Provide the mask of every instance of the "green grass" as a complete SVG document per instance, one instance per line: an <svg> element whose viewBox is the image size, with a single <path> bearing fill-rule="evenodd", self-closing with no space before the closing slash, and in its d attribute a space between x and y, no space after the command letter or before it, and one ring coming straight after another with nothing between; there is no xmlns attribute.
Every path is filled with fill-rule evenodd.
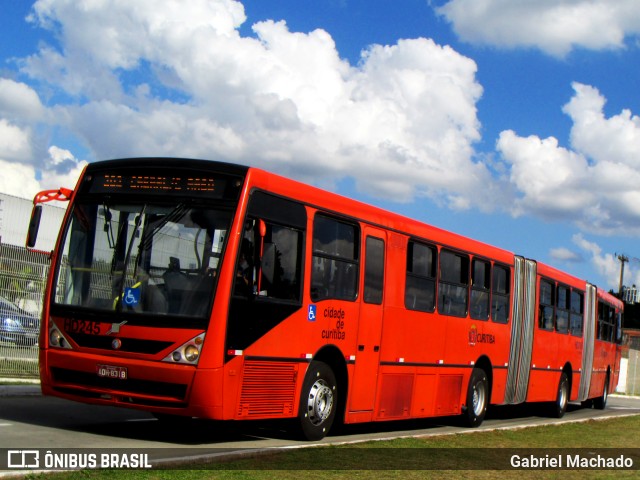
<svg viewBox="0 0 640 480"><path fill-rule="evenodd" d="M88 471L28 476L31 478L61 480L116 480L213 479L300 480L304 478L325 479L396 479L409 480L426 478L451 479L486 479L499 477L503 479L565 479L600 478L605 479L640 478L640 470L509 470L509 459L513 453L524 455L533 452L538 456L563 454L568 452L554 449L571 449L572 454L580 453L585 455L594 449L608 449L612 456L620 455L619 449L628 449L623 452L634 459L636 467L640 467L640 416L628 416L615 419L486 432L470 431L449 435L367 442L349 445L304 448L198 465L197 469L191 470L174 469L145 471ZM433 459L442 468L457 468L454 470L420 470L426 466L425 459ZM493 459L503 465L499 471L480 469ZM573 449L591 449L577 451Z"/></svg>

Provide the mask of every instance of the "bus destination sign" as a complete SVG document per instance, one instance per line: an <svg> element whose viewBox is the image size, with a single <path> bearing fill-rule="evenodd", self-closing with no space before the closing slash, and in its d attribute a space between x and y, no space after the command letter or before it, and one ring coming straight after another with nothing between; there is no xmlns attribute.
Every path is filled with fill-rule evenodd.
<svg viewBox="0 0 640 480"><path fill-rule="evenodd" d="M237 195L237 187L227 191L230 177L223 174L205 174L197 175L183 174L168 170L165 174L157 174L143 173L139 171L131 172L122 171L96 172L87 177L84 187L85 193L100 194L118 193L139 194L176 194L194 196L203 196L211 198L223 198Z"/></svg>
<svg viewBox="0 0 640 480"><path fill-rule="evenodd" d="M171 191L202 192L216 192L216 182L214 178L202 177L192 177L148 175L132 175L110 174L104 174L101 179L97 179L106 190L120 190L125 189L129 190L158 191L173 192Z"/></svg>

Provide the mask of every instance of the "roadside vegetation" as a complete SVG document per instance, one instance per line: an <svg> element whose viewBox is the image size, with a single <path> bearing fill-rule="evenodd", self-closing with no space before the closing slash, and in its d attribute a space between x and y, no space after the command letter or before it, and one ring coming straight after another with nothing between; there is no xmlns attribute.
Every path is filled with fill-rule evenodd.
<svg viewBox="0 0 640 480"><path fill-rule="evenodd" d="M485 432L475 431L446 435L365 442L356 444L292 449L268 454L250 454L240 458L228 458L214 462L146 471L101 470L29 475L30 479L65 480L116 480L213 479L299 480L303 478L326 479L397 479L408 480L428 478L445 479L492 479L498 476L502 479L575 479L592 478L605 479L638 478L640 474L640 416L627 416L614 419ZM564 456L568 454L586 456L601 454L611 457L623 456L635 463L632 469L571 470L554 468L518 469L511 468L511 457L528 458L531 454L537 458Z"/></svg>

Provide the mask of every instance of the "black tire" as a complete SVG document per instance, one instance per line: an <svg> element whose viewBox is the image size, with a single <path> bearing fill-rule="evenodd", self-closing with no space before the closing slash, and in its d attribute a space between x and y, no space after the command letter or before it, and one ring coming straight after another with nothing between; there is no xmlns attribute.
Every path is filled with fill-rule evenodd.
<svg viewBox="0 0 640 480"><path fill-rule="evenodd" d="M466 399L466 406L463 413L463 417L465 425L472 428L480 426L484 419L489 402L489 382L485 371L478 368L474 368L469 381Z"/></svg>
<svg viewBox="0 0 640 480"><path fill-rule="evenodd" d="M302 436L306 439L313 441L322 439L328 434L334 421L338 405L338 392L336 379L332 370L326 363L318 361L312 361L307 371L301 393L298 418Z"/></svg>
<svg viewBox="0 0 640 480"><path fill-rule="evenodd" d="M567 375L564 371L560 378L557 391L556 400L551 404L550 411L550 416L554 418L562 418L566 412L567 406L568 405L570 392L569 391L569 380Z"/></svg>
<svg viewBox="0 0 640 480"><path fill-rule="evenodd" d="M603 393L601 397L598 397L593 400L593 404L596 409L604 410L606 407L607 402L608 398L609 382L609 375L607 374L605 381Z"/></svg>
<svg viewBox="0 0 640 480"><path fill-rule="evenodd" d="M581 402L581 406L584 408L590 409L594 407L594 403L593 399L588 399L588 400Z"/></svg>

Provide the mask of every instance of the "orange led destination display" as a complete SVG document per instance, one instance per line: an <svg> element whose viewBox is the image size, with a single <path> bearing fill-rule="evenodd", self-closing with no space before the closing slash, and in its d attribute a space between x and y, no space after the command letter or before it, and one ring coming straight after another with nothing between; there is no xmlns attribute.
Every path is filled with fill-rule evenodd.
<svg viewBox="0 0 640 480"><path fill-rule="evenodd" d="M164 175L141 174L139 170L135 172L102 172L93 174L83 185L82 192L89 194L120 194L176 195L215 198L219 199L228 198L237 198L240 186L243 182L238 177L222 174L180 175L171 171Z"/></svg>
<svg viewBox="0 0 640 480"><path fill-rule="evenodd" d="M216 181L214 178L202 177L159 176L153 175L133 175L105 174L102 178L102 188L106 190L119 190L123 189L132 190L143 190L153 192L161 191L174 192L179 192L183 191L192 192L216 192Z"/></svg>

